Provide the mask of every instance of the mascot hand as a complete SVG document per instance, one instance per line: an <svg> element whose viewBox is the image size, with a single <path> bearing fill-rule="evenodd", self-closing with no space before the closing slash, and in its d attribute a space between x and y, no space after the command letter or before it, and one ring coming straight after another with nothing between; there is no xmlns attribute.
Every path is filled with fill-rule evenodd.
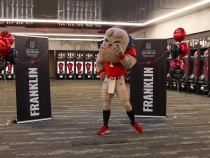
<svg viewBox="0 0 210 158"><path fill-rule="evenodd" d="M124 53L124 51L122 47L119 43L116 43L114 49L115 53L118 55L123 55Z"/></svg>
<svg viewBox="0 0 210 158"><path fill-rule="evenodd" d="M101 80L104 80L106 75L105 72L102 72L99 76Z"/></svg>

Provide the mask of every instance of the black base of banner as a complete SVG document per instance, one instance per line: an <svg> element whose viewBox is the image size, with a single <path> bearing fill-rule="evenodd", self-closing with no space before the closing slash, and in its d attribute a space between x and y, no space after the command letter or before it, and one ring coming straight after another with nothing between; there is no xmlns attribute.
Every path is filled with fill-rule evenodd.
<svg viewBox="0 0 210 158"><path fill-rule="evenodd" d="M167 118L167 116L159 116L145 115L134 115L135 117L139 117L144 118L142 117L147 118Z"/></svg>
<svg viewBox="0 0 210 158"><path fill-rule="evenodd" d="M22 121L13 120L12 122L17 124L26 123L36 122L40 121L51 120L53 118L45 118L41 119L36 119L32 120Z"/></svg>

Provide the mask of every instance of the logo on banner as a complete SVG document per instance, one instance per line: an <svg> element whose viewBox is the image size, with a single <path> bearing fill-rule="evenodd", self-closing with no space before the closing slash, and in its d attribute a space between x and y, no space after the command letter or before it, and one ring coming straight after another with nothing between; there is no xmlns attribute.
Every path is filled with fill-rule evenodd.
<svg viewBox="0 0 210 158"><path fill-rule="evenodd" d="M152 48L151 43L146 43L146 49L141 51L143 52L142 53L143 57L155 57L156 53L154 49L153 51Z"/></svg>
<svg viewBox="0 0 210 158"><path fill-rule="evenodd" d="M30 41L29 43L29 47L31 48L26 48L26 55L29 57L36 58L39 54L39 49L34 49L35 47L35 41Z"/></svg>
<svg viewBox="0 0 210 158"><path fill-rule="evenodd" d="M146 64L149 66L151 63L151 61L149 60L145 62L147 63Z"/></svg>
<svg viewBox="0 0 210 158"><path fill-rule="evenodd" d="M146 43L146 49L151 49L151 43Z"/></svg>
<svg viewBox="0 0 210 158"><path fill-rule="evenodd" d="M35 41L30 41L30 48L33 48L31 49L35 48Z"/></svg>

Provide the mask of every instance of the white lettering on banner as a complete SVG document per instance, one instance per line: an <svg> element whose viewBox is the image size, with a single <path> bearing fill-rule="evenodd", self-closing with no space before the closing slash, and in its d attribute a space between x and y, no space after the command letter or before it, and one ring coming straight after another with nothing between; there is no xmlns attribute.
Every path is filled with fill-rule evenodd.
<svg viewBox="0 0 210 158"><path fill-rule="evenodd" d="M30 49L26 48L26 55L30 57L37 57L39 54L39 49Z"/></svg>
<svg viewBox="0 0 210 158"><path fill-rule="evenodd" d="M143 57L155 57L156 53L156 51L155 50L151 50L152 48L152 47L151 43L146 43L146 49L145 50L141 50L143 51L141 52Z"/></svg>
<svg viewBox="0 0 210 158"><path fill-rule="evenodd" d="M144 92L143 97L144 101L143 102L143 112L153 112L153 71L154 73L153 68L144 68L144 85L143 92L144 90L143 94Z"/></svg>
<svg viewBox="0 0 210 158"><path fill-rule="evenodd" d="M35 45L36 45L35 41L30 41L30 45L28 46L31 48L26 48L26 55L30 57L34 57L34 58L38 56L39 54L39 49L35 49Z"/></svg>
<svg viewBox="0 0 210 158"><path fill-rule="evenodd" d="M29 72L29 92L30 108L30 116L38 116L40 115L39 110L39 102L38 87L38 73L37 68L28 68Z"/></svg>

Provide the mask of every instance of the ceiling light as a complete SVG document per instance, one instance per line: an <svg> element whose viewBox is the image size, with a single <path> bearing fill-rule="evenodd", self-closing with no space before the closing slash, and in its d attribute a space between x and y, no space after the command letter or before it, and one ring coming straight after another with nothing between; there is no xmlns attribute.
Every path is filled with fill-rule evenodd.
<svg viewBox="0 0 210 158"><path fill-rule="evenodd" d="M73 24L81 24L98 25L111 25L128 26L144 26L149 24L172 16L180 13L194 8L199 6L204 5L210 2L210 0L204 0L200 2L192 5L178 10L165 15L155 19L149 20L148 22L142 23L136 23L118 22L112 22L94 21L74 21L62 20L44 19L8 19L0 18L0 22L21 22L21 25L24 21L24 23L28 22L33 23L53 23L71 24L73 27Z"/></svg>
<svg viewBox="0 0 210 158"><path fill-rule="evenodd" d="M67 40L80 41L102 41L102 39L87 39L83 38L85 39L73 38L49 38L49 40Z"/></svg>
<svg viewBox="0 0 210 158"><path fill-rule="evenodd" d="M178 10L165 15L155 19L151 20L150 20L142 25L143 26L147 25L154 22L161 20L166 18L180 13L194 8L205 4L210 2L210 0L204 0L198 3L196 3L187 7L183 8Z"/></svg>
<svg viewBox="0 0 210 158"><path fill-rule="evenodd" d="M40 36L38 35L45 36L68 36L83 37L104 37L104 34L75 34L61 33L47 33L33 32L12 32L13 35L33 35Z"/></svg>
<svg viewBox="0 0 210 158"><path fill-rule="evenodd" d="M11 22L23 22L40 23L55 23L62 24L60 23L65 24L72 24L72 26L74 26L73 24L89 24L90 26L93 25L113 25L130 26L141 26L143 25L138 23L134 23L118 22L111 22L95 21L73 21L61 20L57 20L41 19L2 19L1 17L0 22L10 21Z"/></svg>

